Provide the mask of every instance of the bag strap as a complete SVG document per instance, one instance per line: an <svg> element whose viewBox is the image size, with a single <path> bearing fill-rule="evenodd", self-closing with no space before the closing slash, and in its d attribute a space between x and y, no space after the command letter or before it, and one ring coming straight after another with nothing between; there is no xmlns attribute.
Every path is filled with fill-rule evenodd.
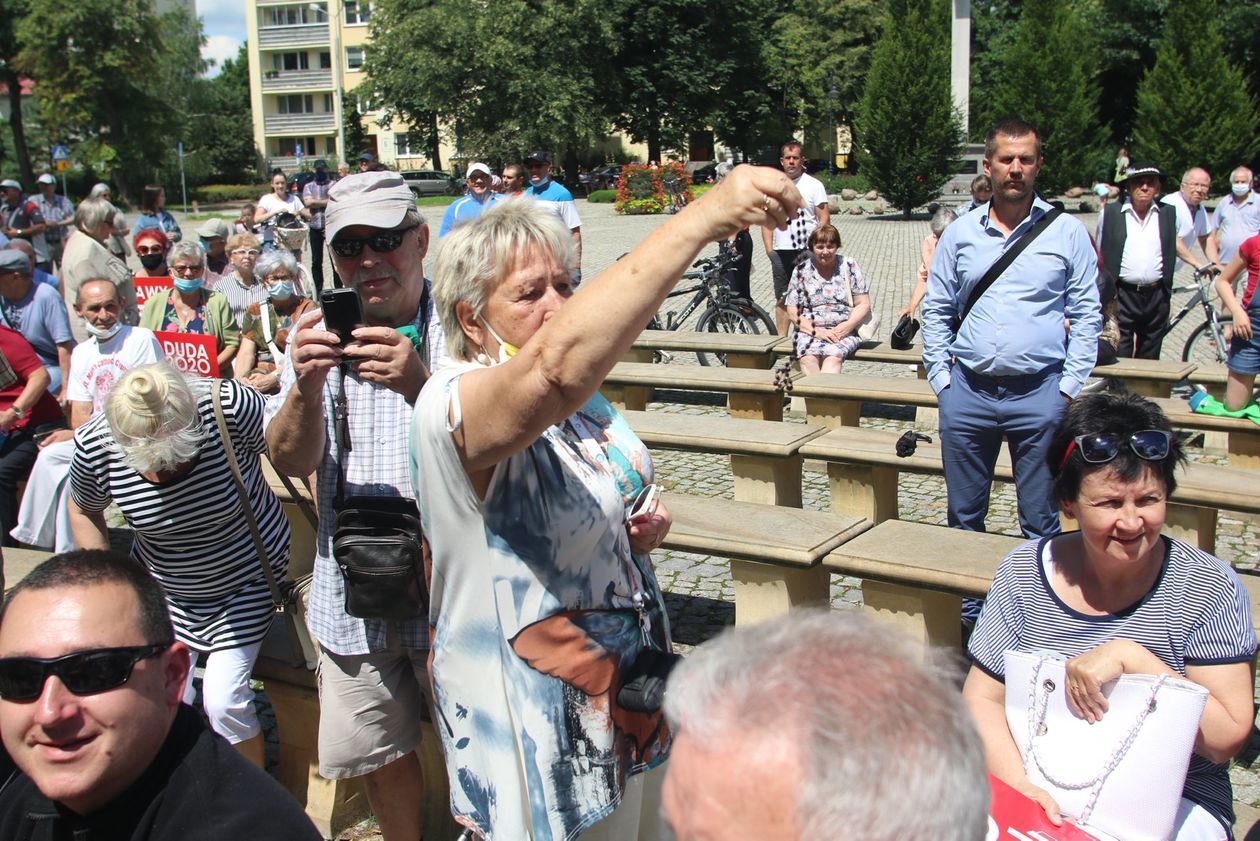
<svg viewBox="0 0 1260 841"><path fill-rule="evenodd" d="M318 530L318 517L305 497L298 492L295 485L287 475L275 468L272 462L273 469L282 484L313 529Z"/></svg>
<svg viewBox="0 0 1260 841"><path fill-rule="evenodd" d="M211 387L212 400L217 426L222 439L227 459L242 506L243 513L254 543L256 551L272 596L274 610L278 613L284 613L285 599L269 563L264 542L251 506L231 439L227 429L220 391L220 385L223 381L215 380Z"/></svg>
<svg viewBox="0 0 1260 841"><path fill-rule="evenodd" d="M1053 208L1046 213L1012 246L992 265L973 289L963 310L958 319L958 324L961 325L980 298L987 290L1006 270L1022 252L1026 248L1056 219L1064 212L1058 208Z"/></svg>
<svg viewBox="0 0 1260 841"><path fill-rule="evenodd" d="M352 451L352 445L348 415L348 403L346 392L347 367L345 363L338 366L339 381L338 392L334 402L334 436L336 449L337 471L337 482L333 505L334 512L342 507L345 497L346 453Z"/></svg>

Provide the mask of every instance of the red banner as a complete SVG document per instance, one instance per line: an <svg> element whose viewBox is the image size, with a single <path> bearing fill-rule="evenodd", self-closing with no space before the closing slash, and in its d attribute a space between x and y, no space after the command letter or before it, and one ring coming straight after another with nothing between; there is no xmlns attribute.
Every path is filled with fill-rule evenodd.
<svg viewBox="0 0 1260 841"><path fill-rule="evenodd" d="M135 276L133 280L138 306L141 310L149 298L173 287L172 277L143 277Z"/></svg>
<svg viewBox="0 0 1260 841"><path fill-rule="evenodd" d="M1098 841L1094 836L1065 821L1062 826L1056 827L1049 821L1040 805L997 778L990 774L988 778L991 792L990 819L987 841Z"/></svg>
<svg viewBox="0 0 1260 841"><path fill-rule="evenodd" d="M214 336L186 333L155 331L155 335L163 350L166 360L182 371L204 377L217 377L219 373L217 358L216 341Z"/></svg>

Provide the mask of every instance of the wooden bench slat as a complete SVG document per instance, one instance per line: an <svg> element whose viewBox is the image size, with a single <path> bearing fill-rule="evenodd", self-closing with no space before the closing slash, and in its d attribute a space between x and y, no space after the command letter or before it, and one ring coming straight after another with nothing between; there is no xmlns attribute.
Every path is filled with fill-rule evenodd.
<svg viewBox="0 0 1260 841"><path fill-rule="evenodd" d="M717 452L735 454L785 457L797 454L804 444L828 432L827 428L751 419L626 410L622 414L640 439L650 447L698 452Z"/></svg>
<svg viewBox="0 0 1260 841"><path fill-rule="evenodd" d="M848 374L823 374L819 373L793 381L793 396L855 401L884 402L907 405L937 407L937 396L926 380L903 377L877 377Z"/></svg>
<svg viewBox="0 0 1260 841"><path fill-rule="evenodd" d="M618 362L605 379L606 384L627 385L671 389L772 394L776 392L773 374L767 370L753 369L654 364L650 363Z"/></svg>
<svg viewBox="0 0 1260 841"><path fill-rule="evenodd" d="M778 344L781 337L773 335L757 334L690 331L644 330L632 343L632 348L692 352L707 352L761 354L770 355Z"/></svg>

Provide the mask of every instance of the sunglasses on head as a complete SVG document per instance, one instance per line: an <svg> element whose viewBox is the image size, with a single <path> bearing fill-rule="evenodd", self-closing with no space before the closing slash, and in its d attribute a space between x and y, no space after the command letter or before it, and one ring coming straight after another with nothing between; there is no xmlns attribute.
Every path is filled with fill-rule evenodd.
<svg viewBox="0 0 1260 841"><path fill-rule="evenodd" d="M9 701L25 702L35 700L41 695L48 675L56 675L69 692L79 696L96 694L127 684L136 662L164 653L172 643L152 645L96 649L77 652L54 658L14 657L0 658L0 698Z"/></svg>
<svg viewBox="0 0 1260 841"><path fill-rule="evenodd" d="M406 234L418 226L411 226L400 229L385 231L361 239L339 239L331 242L330 247L335 254L342 257L354 257L360 255L365 244L369 245L375 253L386 253L391 252L400 246Z"/></svg>
<svg viewBox="0 0 1260 841"><path fill-rule="evenodd" d="M1127 436L1110 433L1101 433L1076 436L1069 444L1061 461L1060 470L1065 466L1072 453L1078 451L1085 462L1092 464L1105 464L1117 458L1121 446L1126 443L1139 458L1149 461L1159 461L1169 456L1172 433L1162 430L1150 429L1139 431Z"/></svg>

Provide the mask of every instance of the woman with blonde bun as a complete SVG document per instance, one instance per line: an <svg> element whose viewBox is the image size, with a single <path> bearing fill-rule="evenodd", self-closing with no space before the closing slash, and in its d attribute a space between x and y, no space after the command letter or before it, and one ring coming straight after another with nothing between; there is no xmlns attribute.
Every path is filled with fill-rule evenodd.
<svg viewBox="0 0 1260 841"><path fill-rule="evenodd" d="M103 411L76 431L71 471L70 525L80 549L109 549L109 537L104 510L115 502L135 534L131 555L146 565L165 589L178 639L193 650L193 667L204 656L203 702L212 727L259 766L263 765L263 739L248 679L272 616L272 601L232 478L225 447L233 447L274 574L282 580L287 570L291 536L281 507L262 476L259 455L266 450L262 426L264 399L255 391L233 380L190 379L164 361L131 369L111 389ZM222 438L214 417L211 388L218 388L230 441ZM190 678L183 700L192 703L194 695Z"/></svg>

